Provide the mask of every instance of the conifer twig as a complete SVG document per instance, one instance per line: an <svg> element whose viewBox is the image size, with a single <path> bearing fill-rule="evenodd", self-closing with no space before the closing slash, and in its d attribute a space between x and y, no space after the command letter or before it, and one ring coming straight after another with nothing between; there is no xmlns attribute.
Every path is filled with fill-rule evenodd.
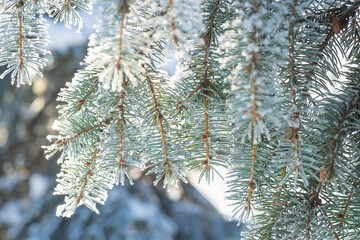
<svg viewBox="0 0 360 240"><path fill-rule="evenodd" d="M209 61L210 50L210 46L212 41L212 36L215 25L215 21L216 15L218 11L221 0L217 0L212 14L211 14L209 27L203 39L205 43L204 52L205 50L203 64L204 68L203 73L203 80L201 84L197 87L201 89L205 88L205 89L210 87L210 81L208 77ZM209 109L208 104L208 94L210 93L206 89L202 98L204 106L204 134L202 138L205 142L205 149L206 153L205 157L205 161L202 162L201 165L206 167L206 170L208 173L211 167L210 160L213 158L210 154L210 143L209 139L210 135L209 128L209 120L208 113Z"/></svg>
<svg viewBox="0 0 360 240"><path fill-rule="evenodd" d="M170 161L168 155L167 149L166 138L163 123L163 116L160 109L160 106L157 99L153 86L151 79L149 75L147 75L146 77L149 86L153 101L154 108L156 112L158 123L160 130L161 137L162 141L163 152L165 161L164 165L165 165L167 169L166 174L169 175L170 175L172 171L171 170Z"/></svg>
<svg viewBox="0 0 360 240"><path fill-rule="evenodd" d="M116 63L117 70L120 71L121 69L121 64L120 64L122 57L123 40L124 30L124 25L126 12L127 14L129 10L128 9L127 1L125 0L123 0L121 5L120 8L121 16L120 25L120 29L119 44L118 48L120 52Z"/></svg>
<svg viewBox="0 0 360 240"><path fill-rule="evenodd" d="M58 140L55 143L55 145L62 144L63 146L67 144L70 141L78 137L83 134L88 132L96 128L103 126L103 124L109 124L112 119L113 118L109 118L105 120L88 128L85 129L70 137Z"/></svg>
<svg viewBox="0 0 360 240"><path fill-rule="evenodd" d="M307 210L308 214L306 224L306 239L308 240L310 239L311 229L310 225L312 216L312 212L314 208L318 205L319 205L319 196L322 190L322 183L321 183L317 191L308 196L307 197L308 203L309 205Z"/></svg>
<svg viewBox="0 0 360 240"><path fill-rule="evenodd" d="M288 130L292 133L285 138L292 140L295 145L294 148L295 152L294 167L294 171L295 175L297 175L299 171L298 161L299 155L299 136L298 132L299 130L299 126L297 126L297 121L299 116L297 100L297 95L296 88L297 86L295 66L295 33L296 13L296 9L295 9L297 2L297 0L293 0L293 4L291 8L292 14L292 20L290 23L289 37L290 43L290 66L291 70L290 75L290 80L292 91L293 116L292 117L293 123L294 125L295 126Z"/></svg>
<svg viewBox="0 0 360 240"><path fill-rule="evenodd" d="M343 215L342 213L340 217L341 219L340 226L341 228L344 223L345 222L344 219L346 217L350 203L350 201L352 197L354 190L356 182L356 180L353 180L352 186L349 194L347 198L347 200L344 208Z"/></svg>
<svg viewBox="0 0 360 240"><path fill-rule="evenodd" d="M123 157L123 139L124 121L125 121L124 116L124 107L125 93L125 89L127 85L127 83L125 75L124 75L123 79L121 95L120 100L119 111L120 109L120 116L121 116L118 121L119 127L119 160L118 169L120 172L122 168L125 163Z"/></svg>
<svg viewBox="0 0 360 240"><path fill-rule="evenodd" d="M77 101L76 103L79 104L76 108L77 111L79 111L82 107L90 95L90 93L95 87L98 83L99 82L98 79L96 79L90 88L89 91L82 99Z"/></svg>
<svg viewBox="0 0 360 240"><path fill-rule="evenodd" d="M210 163L209 162L212 157L211 158L210 151L210 147L209 138L210 134L209 131L209 127L208 106L208 101L206 96L203 96L204 107L205 107L204 113L204 117L205 133L203 137L202 137L205 141L205 147L206 145L205 152L206 150L205 161L200 165L206 166L206 171L209 171L211 167Z"/></svg>
<svg viewBox="0 0 360 240"><path fill-rule="evenodd" d="M82 181L83 181L79 194L76 195L76 201L77 205L78 205L83 197L83 194L88 182L88 178L93 175L92 171L93 171L95 164L95 160L97 157L97 153L99 153L99 151L100 150L96 149L92 156L91 161L87 164L88 166L87 171Z"/></svg>
<svg viewBox="0 0 360 240"><path fill-rule="evenodd" d="M257 109L258 107L256 101L257 101L256 92L257 88L256 87L256 78L257 77L253 76L251 86L253 99L252 100L252 110L247 111L248 114L252 114L252 122L251 137L252 141L251 162L250 178L249 182L248 191L249 192L246 198L246 202L247 204L245 207L246 212L249 212L251 208L251 199L253 191L253 188L255 184L254 181L255 164L256 156L256 151L257 145L254 134L255 134L256 119L259 118L261 119L262 117L258 112L257 114ZM259 57L253 50L251 53L250 66L251 70L249 71L257 71L257 66L256 68L257 61ZM251 37L252 43L256 45L257 42L256 37L256 33L257 29L255 25L253 25L253 32L251 33ZM254 3L254 12L257 12L259 8L259 4L258 4L257 0L255 0Z"/></svg>
<svg viewBox="0 0 360 240"><path fill-rule="evenodd" d="M195 94L201 91L203 91L204 86L203 82L201 82L196 89L191 92L183 102L179 102L182 103L184 103L190 100L191 97ZM210 84L208 84L210 88L214 90L214 92L218 95L221 100L225 101L225 97L219 92L210 80L207 82Z"/></svg>
<svg viewBox="0 0 360 240"><path fill-rule="evenodd" d="M184 102L186 102L196 93L202 90L203 88L203 83L200 83L198 87L188 95L188 96Z"/></svg>
<svg viewBox="0 0 360 240"><path fill-rule="evenodd" d="M312 206L309 206L308 209L308 215L306 225L306 239L308 240L310 239L311 227L310 228L311 218Z"/></svg>
<svg viewBox="0 0 360 240"><path fill-rule="evenodd" d="M123 157L123 141L124 119L124 108L125 90L127 83L126 76L124 75L123 77L121 94L120 101L119 109L120 111L120 119L118 120L119 128L119 157L118 170L120 171L123 166L125 163ZM119 43L118 47L119 51L120 52L116 62L116 67L118 71L121 71L121 62L120 64L122 57L123 41L125 17L126 14L129 13L127 2L126 0L123 0L121 5L120 7L121 17L120 24Z"/></svg>
<svg viewBox="0 0 360 240"><path fill-rule="evenodd" d="M175 45L178 45L178 40L176 34L175 35L176 28L174 20L174 16L172 12L173 6L172 7L173 3L173 0L168 0L169 14L170 21L171 33L172 37L174 41Z"/></svg>
<svg viewBox="0 0 360 240"><path fill-rule="evenodd" d="M355 101L349 105L348 109L342 113L340 120L336 127L335 132L335 136L338 136L338 137L332 139L330 150L331 155L330 157L331 161L326 171L326 175L329 174L330 174L330 179L331 181L334 177L335 171L335 166L336 152L335 152L338 142L341 138L339 136L340 132L343 124L347 115L355 108L358 103L360 103L360 90L357 94L357 97Z"/></svg>
<svg viewBox="0 0 360 240"><path fill-rule="evenodd" d="M19 0L16 6L17 9L19 9L18 14L19 27L18 32L18 39L19 47L18 45L19 51L19 57L18 55L19 61L19 66L20 72L22 72L24 64L23 55L23 41L25 38L26 37L22 34L23 28L23 20L22 11L20 8L24 5L24 1L23 0Z"/></svg>
<svg viewBox="0 0 360 240"><path fill-rule="evenodd" d="M285 178L286 174L287 166L284 166L281 173L281 180L283 180ZM280 195L283 188L283 185L280 185L280 186L275 194L275 196L279 196Z"/></svg>

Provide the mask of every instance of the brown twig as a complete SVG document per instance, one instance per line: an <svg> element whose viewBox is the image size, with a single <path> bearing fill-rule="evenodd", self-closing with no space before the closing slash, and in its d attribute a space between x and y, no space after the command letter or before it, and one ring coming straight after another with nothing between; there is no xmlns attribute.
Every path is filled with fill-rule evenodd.
<svg viewBox="0 0 360 240"><path fill-rule="evenodd" d="M23 40L25 40L26 39L24 35L22 34L23 28L23 21L22 10L19 9L24 5L22 4L24 4L23 0L20 0L17 4L16 6L19 10L18 15L19 26L18 33L19 52L19 57L18 55L19 61L19 66L20 72L22 72L24 64L23 55Z"/></svg>
<svg viewBox="0 0 360 240"><path fill-rule="evenodd" d="M251 207L251 199L253 191L254 185L255 185L254 181L255 163L256 157L256 153L257 143L256 145L255 140L253 137L251 156L251 167L249 184L248 189L248 194L246 198L246 204L247 202L246 208L245 206L246 211L250 211ZM254 135L254 131L252 128L252 136Z"/></svg>
<svg viewBox="0 0 360 240"><path fill-rule="evenodd" d="M201 91L204 91L204 86L203 82L201 83L200 83L196 89L192 91L184 101L178 103L184 103L190 100L191 97L195 94ZM225 101L225 98L215 87L211 81L209 81L209 87L214 90L214 92L218 95L221 100Z"/></svg>
<svg viewBox="0 0 360 240"><path fill-rule="evenodd" d="M252 103L252 111L248 112L253 114L252 120L252 124L253 126L251 132L252 145L251 158L251 167L249 184L248 191L249 192L246 198L247 205L246 207L246 211L249 211L251 208L251 202L250 202L252 195L254 184L255 161L256 159L256 151L257 145L254 136L254 128L256 125L257 112L256 95L256 79L254 76L252 79L252 93L254 97ZM255 31L255 26L254 29Z"/></svg>
<svg viewBox="0 0 360 240"><path fill-rule="evenodd" d="M206 88L212 88L219 96L223 101L225 99L224 98L213 85L208 77L208 62L209 52L211 44L213 28L215 27L215 21L216 15L218 11L221 0L217 0L216 4L212 13L210 17L210 22L209 27L206 33L203 38L204 42L205 42L204 47L204 51L205 51L204 55L203 68L203 80L195 90L190 93L184 102L188 101L194 94L200 91L204 91L204 95L208 95L208 91L203 89Z"/></svg>
<svg viewBox="0 0 360 240"><path fill-rule="evenodd" d="M172 11L173 7L172 9L173 1L171 0L168 1L169 12L170 24L171 30L171 34L175 44L178 45L178 40L176 34L175 35L176 28L174 20L174 17Z"/></svg>
<svg viewBox="0 0 360 240"><path fill-rule="evenodd" d="M285 178L286 174L287 166L284 166L281 173L281 180L283 180ZM283 185L281 185L278 189L274 196L278 196L280 195L283 188Z"/></svg>
<svg viewBox="0 0 360 240"><path fill-rule="evenodd" d="M118 48L120 52L120 53L117 60L116 65L118 71L122 70L121 69L121 65L120 63L122 58L122 54L123 42L124 29L125 15L129 12L127 2L126 0L123 0L121 5L120 8L121 15L120 26L120 31L119 44Z"/></svg>
<svg viewBox="0 0 360 240"><path fill-rule="evenodd" d="M246 204L245 209L248 213L249 212L251 208L251 199L253 191L254 185L254 177L255 167L256 153L257 145L256 140L254 135L255 133L255 129L254 129L257 123L256 122L257 118L262 118L262 116L258 113L257 112L258 107L256 101L257 101L256 92L257 88L256 87L256 78L254 75L252 78L252 94L253 98L252 103L252 110L247 111L248 114L252 114L252 122L251 137L252 141L251 162L251 167L249 184L248 188L248 192L249 192L246 198L246 200L247 206ZM253 51L251 54L250 66L251 68L249 72L253 71L257 71L256 66L259 56ZM256 37L256 33L257 29L255 25L253 25L253 31L251 35L252 43L255 44L257 43ZM259 8L259 4L258 4L257 0L255 0L254 3L254 12L257 12Z"/></svg>
<svg viewBox="0 0 360 240"><path fill-rule="evenodd" d="M163 150L165 161L164 165L166 165L167 169L167 174L169 175L171 174L171 170L170 161L168 157L167 146L166 142L166 138L163 123L163 116L160 109L160 106L157 99L153 86L151 79L149 75L146 76L149 85L150 91L152 95L154 108L156 112L158 123L160 130L161 137L162 141Z"/></svg>
<svg viewBox="0 0 360 240"><path fill-rule="evenodd" d="M97 159L97 154L99 151L100 150L96 149L92 156L92 157L91 161L86 165L88 165L87 172L84 177L83 180L83 184L81 188L80 193L77 195L76 196L77 199L76 200L77 205L79 204L81 199L83 198L83 194L88 182L88 177L93 175L92 170L93 172L95 161L96 157Z"/></svg>
<svg viewBox="0 0 360 240"><path fill-rule="evenodd" d="M198 86L202 89L207 89L211 86L210 81L208 77L208 69L210 51L210 47L212 40L212 36L215 25L215 21L216 15L218 11L221 0L217 0L216 4L214 8L213 12L210 17L210 22L208 30L203 39L205 43L204 49L205 53L204 52L203 71L203 80L201 84ZM210 162L212 158L210 154L210 143L209 139L210 135L209 128L209 118L208 113L209 109L208 104L208 94L209 94L208 90L203 90L204 94L202 98L204 106L204 134L202 138L205 142L205 152L206 150L205 160L200 165L205 166L207 171L209 171L211 167Z"/></svg>
<svg viewBox="0 0 360 240"><path fill-rule="evenodd" d="M292 102L293 106L297 109L293 109L293 117L292 115L293 122L296 126L299 115L296 92L297 80L296 82L295 59L295 39L296 9L295 9L297 2L297 0L293 0L293 4L291 8L292 14L292 19L293 19L290 23L289 37L290 41L290 66L291 70L290 75L290 81L292 88ZM286 137L288 139L292 139L290 140L294 142L295 146L294 145L295 150L294 169L294 173L298 175L299 168L298 164L299 152L299 137L298 130L299 132L299 127L295 126L297 127L292 127L290 130L291 134Z"/></svg>
<svg viewBox="0 0 360 240"><path fill-rule="evenodd" d="M209 124L208 109L209 111L208 104L208 100L206 96L203 96L203 101L205 109L204 112L204 124L205 128L204 130L205 134L203 135L202 139L205 140L205 149L206 153L205 157L205 161L201 163L202 166L206 166L206 170L209 171L211 167L210 163L209 163L211 158L212 158L210 154L210 144L209 139L210 135L209 130Z"/></svg>
<svg viewBox="0 0 360 240"><path fill-rule="evenodd" d="M308 214L306 225L306 236L307 240L311 239L310 238L311 230L310 224L311 222L312 210L320 203L319 196L321 192L322 188L322 184L321 183L318 189L318 190L311 194L312 195L307 196L308 204L309 202L308 211L307 210Z"/></svg>
<svg viewBox="0 0 360 240"><path fill-rule="evenodd" d="M96 80L95 81L90 88L88 94L86 94L86 96L80 100L77 101L76 104L80 104L76 107L77 109L78 112L82 107L90 95L90 92L93 88L94 90L95 85L99 84L98 83L98 79Z"/></svg>
<svg viewBox="0 0 360 240"><path fill-rule="evenodd" d="M309 206L308 209L308 216L306 226L306 236L307 240L311 239L310 238L311 229L310 225L311 219L312 206Z"/></svg>
<svg viewBox="0 0 360 240"><path fill-rule="evenodd" d="M125 75L124 74L122 85L122 90L121 94L120 101L119 109L121 118L118 120L119 128L119 158L120 156L118 167L119 171L121 171L121 169L125 163L124 161L123 154L123 136L124 120L125 122L124 115L124 106L125 94L125 90L127 83Z"/></svg>
<svg viewBox="0 0 360 240"><path fill-rule="evenodd" d="M95 125L81 131L74 135L70 137L58 140L55 143L55 145L62 144L63 146L67 144L70 141L78 137L83 134L88 132L96 128L103 126L103 124L109 124L112 119L113 118L109 118Z"/></svg>
<svg viewBox="0 0 360 240"><path fill-rule="evenodd" d="M344 218L345 218L348 211L348 210L350 203L351 198L353 194L356 182L357 181L353 180L352 186L346 202L343 213L341 216L341 221L339 225L340 225L341 228L344 223Z"/></svg>
<svg viewBox="0 0 360 240"><path fill-rule="evenodd" d="M201 82L198 87L188 95L188 96L184 102L186 102L196 93L202 90L203 89L203 85Z"/></svg>
<svg viewBox="0 0 360 240"><path fill-rule="evenodd" d="M121 117L118 121L119 127L119 162L118 166L119 172L125 163L123 157L123 141L124 119L124 108L125 90L127 83L125 74L123 77L122 84L122 89L119 108ZM116 67L118 71L121 71L121 65L123 45L123 41L125 17L127 13L129 13L128 5L126 0L123 0L121 5L120 7L121 17L120 24L119 43L118 47L119 51L120 52L116 62Z"/></svg>

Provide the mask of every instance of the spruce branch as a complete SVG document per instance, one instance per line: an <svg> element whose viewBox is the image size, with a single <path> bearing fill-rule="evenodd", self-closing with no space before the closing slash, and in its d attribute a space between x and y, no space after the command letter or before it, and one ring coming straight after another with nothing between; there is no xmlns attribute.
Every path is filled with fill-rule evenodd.
<svg viewBox="0 0 360 240"><path fill-rule="evenodd" d="M341 6L335 6L332 8L318 11L318 14L323 16L324 19L319 24L326 24L331 26L327 28L327 33L326 37L323 42L319 46L320 52L324 51L333 37L340 34L343 31L348 31L352 29L348 26L351 19L353 19L354 27L353 27L356 32L356 15L360 4L357 2L348 1L344 1Z"/></svg>
<svg viewBox="0 0 360 240"><path fill-rule="evenodd" d="M0 38L1 42L0 51L0 66L6 66L7 68L0 76L0 78L4 78L7 74L11 73L11 83L13 84L17 83L17 87L26 83L31 84L32 80L32 74L35 73L41 76L40 70L46 65L47 61L45 57L50 52L43 47L47 42L47 34L45 22L42 15L47 10L43 8L38 9L33 7L31 2L23 0L16 1L12 0L3 4L0 13Z"/></svg>
<svg viewBox="0 0 360 240"><path fill-rule="evenodd" d="M209 64L208 59L210 52L209 53L211 42L213 41L212 36L214 27L215 19L221 0L217 0L214 7L213 12L210 18L209 25L207 32L203 38L205 43L204 52L205 50L204 56L204 60L203 64L204 68L204 72L202 84L203 88L205 89L209 88L210 82L209 84L208 73ZM209 112L208 104L208 100L207 96L209 92L205 90L202 98L204 106L204 134L202 138L205 142L205 149L206 153L205 157L205 161L204 161L200 164L205 167L207 172L209 172L212 166L211 163L212 156L210 154L210 144L209 139L210 135L209 130L209 121L208 110Z"/></svg>
<svg viewBox="0 0 360 240"><path fill-rule="evenodd" d="M151 148L148 154L150 158L148 162L152 163L147 166L149 170L147 174L155 173L157 175L154 184L158 184L161 180L163 183L163 187L169 187L172 185L177 185L179 179L184 182L187 182L184 173L180 167L183 165L180 148L176 147L179 143L174 139L172 139L168 136L181 134L178 130L177 124L172 125L177 119L166 106L171 107L167 93L162 87L165 82L166 76L159 73L150 68L146 68L143 66L145 70L145 81L146 87L144 86L148 95L146 95L150 98L145 106L147 114L144 116L146 120L145 123L149 133L148 141L154 143L153 152ZM165 122L165 116L169 120Z"/></svg>
<svg viewBox="0 0 360 240"><path fill-rule="evenodd" d="M100 86L99 78L98 76L100 69L91 69L87 66L86 68L78 71L75 75L72 82L66 84L67 88L61 89L57 99L59 101L67 103L59 106L59 112L62 119L70 119L74 117L79 114L82 114L88 112L89 108L94 108L96 100L96 96L99 90Z"/></svg>
<svg viewBox="0 0 360 240"><path fill-rule="evenodd" d="M290 65L291 71L290 76L290 80L292 88L292 94L293 100L292 98L293 108L293 114L292 119L293 117L294 126L298 125L297 124L299 113L297 109L299 109L296 98L297 97L296 90L296 74L295 67L296 69L295 62L295 52L294 48L295 42L295 26L296 12L295 8L297 3L297 0L293 0L293 5L291 6L291 10L293 19L290 23L289 39L290 41ZM299 152L299 137L298 130L299 132L299 127L292 127L294 128L290 129L291 133L289 137L295 144L294 149L295 147L294 173L297 175L299 170L298 164Z"/></svg>
<svg viewBox="0 0 360 240"><path fill-rule="evenodd" d="M355 94L354 94L353 98L350 98L349 105L345 108L344 108L337 125L335 126L334 137L331 142L330 147L330 159L329 157L330 162L329 162L328 166L322 170L326 172L325 176L329 178L331 180L333 180L335 176L335 170L336 160L339 148L339 144L343 141L343 139L342 135L346 134L346 131L343 131L344 125L346 118L354 109L360 102L360 91ZM325 177L324 176L321 180L321 181L325 181Z"/></svg>
<svg viewBox="0 0 360 240"><path fill-rule="evenodd" d="M213 108L219 104L217 98L225 100L225 97L221 94L221 90L218 89L218 85L220 81L216 83L210 80L213 76L213 71L216 71L217 57L213 49L216 44L217 37L221 34L218 30L219 25L226 15L223 12L219 11L221 5L226 6L225 2L219 0L214 2L204 4L204 8L208 14L204 20L204 24L206 25L206 31L200 35L203 40L201 45L196 44L195 50L197 54L193 56L192 60L189 64L189 70L193 71L195 80L189 78L190 82L185 83L189 86L187 87L180 86L185 89L185 98L181 101L176 101L178 105L176 109L187 109L187 105L191 109L201 112L203 118L201 121L203 125L201 137L203 141L204 150L200 150L203 152L203 156L195 157L189 161L189 166L193 169L199 167L202 169L200 174L199 181L205 176L207 181L209 182L214 173L218 171L214 167L215 165L224 166L224 164L218 158L214 152L218 148L218 144L214 142L219 135L216 128L217 122L215 119L218 113L214 112ZM195 69L191 69L191 62L198 64ZM187 92L189 88L195 89L188 94ZM200 131L200 124L194 131ZM199 143L195 146L200 148L201 144ZM193 117L194 124L197 124ZM193 99L194 95L198 97ZM187 79L183 79L185 82Z"/></svg>
<svg viewBox="0 0 360 240"><path fill-rule="evenodd" d="M204 177L209 181L218 167L232 166L228 177L229 198L233 203L234 214L243 222L253 215L246 237L250 239L357 239L359 234L351 230L359 225L358 191L359 165L359 107L360 103L358 60L359 51L358 34L360 2L350 0L342 2L289 0L285 1L252 0L240 1L226 0L204 1L189 0L119 1L100 0L105 9L100 13L99 23L90 39L88 54L84 61L85 66L61 92L58 99L65 103L60 106L60 119L54 126L59 132L55 143L47 147L46 154L52 155L59 150L63 150L59 160L61 168L55 193L65 195L65 203L58 208L58 215L71 216L77 207L84 204L96 212L96 203L104 203L109 189L115 184L124 184L126 176L132 184L128 168L149 169L148 174L156 173L155 185L162 180L164 187L177 183L179 179L186 182L183 165L190 169L201 168L199 181ZM24 1L25 5L17 10L13 0L7 7L6 18L0 17L1 26L12 23L12 53L17 53L12 60L25 72L27 65L28 40L34 40L26 33L29 19L35 15L29 15L28 10L47 9L59 20L69 25L80 23L77 18L78 10L91 8L91 0L57 0L52 2ZM175 76L171 77L157 69L173 46L180 61ZM343 70L339 64L338 49L351 66ZM334 84L339 76L345 76L339 87ZM5 30L0 29L0 38L4 39ZM295 187L287 187L291 181Z"/></svg>
<svg viewBox="0 0 360 240"><path fill-rule="evenodd" d="M58 185L56 186L54 194L59 195L65 195L65 203L58 206L56 213L58 216L71 217L74 213L77 207L84 204L92 210L98 213L96 206L96 203L104 204L107 197L107 190L111 188L113 184L114 178L113 174L110 172L106 172L108 169L105 163L99 159L99 150L96 146L100 141L98 139L91 144L93 148L89 149L83 148L84 152L78 155L76 159L69 158L64 161L61 172L58 176Z"/></svg>
<svg viewBox="0 0 360 240"><path fill-rule="evenodd" d="M251 123L252 124L251 133L252 148L251 153L251 164L250 177L248 189L248 194L245 201L246 201L245 211L250 213L251 207L251 200L255 183L254 182L255 165L256 157L256 153L257 143L254 135L255 127L257 124L257 118L261 119L262 117L257 111L258 108L257 103L257 97L256 93L257 89L256 84L256 72L260 70L257 67L257 61L259 58L258 54L254 51L251 52L250 63L248 67L249 71L252 81L251 85L252 97L252 110L247 111L248 114L252 114L252 118ZM255 25L253 25L253 30L251 34L251 40L254 45L258 44L257 43L256 36L256 31L257 29ZM257 1L258 0L254 0L252 11L255 13L259 10L259 5Z"/></svg>
<svg viewBox="0 0 360 240"><path fill-rule="evenodd" d="M165 161L163 164L166 166L166 174L169 178L172 172L170 162L168 154L167 146L166 142L166 138L163 123L163 114L161 113L160 106L157 99L156 95L154 91L153 85L149 75L146 76L146 77L148 85L149 86L152 97L154 108L156 112L155 118L157 119L159 128L160 128L161 140L162 147Z"/></svg>

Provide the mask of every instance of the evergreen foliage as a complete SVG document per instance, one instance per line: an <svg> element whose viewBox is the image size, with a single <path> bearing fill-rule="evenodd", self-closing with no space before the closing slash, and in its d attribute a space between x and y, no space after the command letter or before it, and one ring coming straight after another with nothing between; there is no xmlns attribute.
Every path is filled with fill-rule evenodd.
<svg viewBox="0 0 360 240"><path fill-rule="evenodd" d="M259 0L158 0L148 1L126 0L96 0L103 7L94 33L90 38L88 53L82 68L58 95L60 118L53 124L59 135L49 137L55 142L45 147L48 158L61 151L58 163L62 166L54 194L65 195L65 203L58 207L57 214L69 218L82 203L96 212L96 203L105 204L108 189L119 183L132 182L129 169L138 168L156 176L154 184L162 183L164 187L178 184L179 180L186 182L186 170L200 168L199 182L203 179L209 183L219 167L228 168L228 197L232 202L235 216L242 222L251 221L246 237L250 239L360 239L360 43L360 1L290 0L281 1ZM43 48L47 38L43 17L45 13L68 26L82 26L79 10L91 13L92 0L10 0L1 3L0 26L0 64L8 67L1 77L11 73L12 82L18 85L31 82L31 76L45 65L48 51ZM157 68L172 51L180 60L175 76L170 77Z"/></svg>

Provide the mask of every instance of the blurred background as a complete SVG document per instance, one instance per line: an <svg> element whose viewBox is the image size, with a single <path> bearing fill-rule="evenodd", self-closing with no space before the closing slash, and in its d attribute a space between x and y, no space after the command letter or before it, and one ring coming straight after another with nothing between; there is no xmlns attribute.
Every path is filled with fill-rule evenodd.
<svg viewBox="0 0 360 240"><path fill-rule="evenodd" d="M45 137L49 134L55 134L51 128L53 121L58 117L56 96L65 83L71 80L77 69L81 68L80 64L86 53L87 38L92 31L91 26L95 23L94 16L84 16L84 28L81 33L67 29L60 24L54 25L49 21L50 42L49 47L53 53L44 72L44 77L36 77L32 85L19 88L11 85L8 78L0 81L0 240L15 239L32 239L36 240L55 239L78 239L150 240L165 240L169 239L184 240L226 240L239 239L244 226L237 227L235 222L229 222L230 210L226 206L223 180L217 178L211 186L204 183L197 185L197 175L189 175L191 184L181 185L178 189L168 192L160 187L153 186L151 177L142 176L138 173L133 173L136 180L134 185L118 186L111 190L105 206L99 206L99 216L83 206L79 208L71 219L55 217L56 206L63 201L63 196L52 196L56 175L60 169L56 162L56 156L51 160L46 160L41 146L50 144ZM166 66L160 67L172 75L175 70L176 60L170 59ZM0 72L6 70L0 67Z"/></svg>

